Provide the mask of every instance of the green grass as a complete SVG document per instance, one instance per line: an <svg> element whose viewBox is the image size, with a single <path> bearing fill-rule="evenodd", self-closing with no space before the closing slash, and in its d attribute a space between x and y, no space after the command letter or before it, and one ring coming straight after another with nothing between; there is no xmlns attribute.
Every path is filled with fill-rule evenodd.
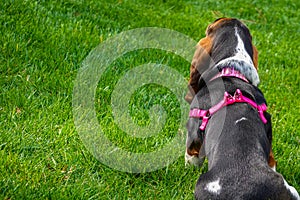
<svg viewBox="0 0 300 200"><path fill-rule="evenodd" d="M75 78L82 62L92 49L104 41L123 31L135 28L152 26L166 28L178 31L196 40L202 38L207 25L218 17L225 16L238 18L244 20L250 29L259 52L259 72L261 80L260 87L264 93L269 105L269 111L273 117L273 148L278 164L277 170L282 173L288 182L300 192L300 119L299 115L300 105L300 81L299 58L300 53L299 24L300 15L298 11L300 4L298 0L270 1L198 1L127 1L123 0L105 1L34 1L9 0L0 2L0 49L0 199L192 199L194 186L201 172L206 170L207 166L200 170L195 168L185 169L183 155L174 163L162 169L150 173L134 174L117 171L102 164L87 150L75 129L72 110L72 95ZM136 122L146 126L149 121L148 109L153 105L160 103L172 112L168 113L167 125L163 134L145 139L137 139L129 137L116 126L111 115L110 96L119 78L128 70L138 65L152 62L168 65L179 71L185 78L189 77L189 63L169 53L153 50L144 50L130 53L112 64L98 84L95 104L99 123L106 127L106 135L123 148L137 152L153 151L168 142L168 138L172 138L178 127L178 103L168 88L162 88L157 85L149 85L144 87L132 97L130 108Z"/></svg>

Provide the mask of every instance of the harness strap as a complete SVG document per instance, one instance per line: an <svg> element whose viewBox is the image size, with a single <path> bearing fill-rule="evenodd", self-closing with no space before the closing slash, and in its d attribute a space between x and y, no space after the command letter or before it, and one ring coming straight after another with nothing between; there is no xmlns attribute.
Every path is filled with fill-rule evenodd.
<svg viewBox="0 0 300 200"><path fill-rule="evenodd" d="M202 119L202 123L200 127L200 130L204 131L208 122L208 121L212 115L224 107L235 103L246 103L250 104L253 108L257 109L260 117L263 123L265 124L267 123L267 119L265 118L264 113L267 109L267 107L265 103L258 105L251 99L248 98L244 96L243 95L240 89L237 89L233 97L232 95L231 95L227 92L224 93L224 97L222 101L219 102L219 103L207 110L202 110L197 108L190 110L189 116L195 118L197 118Z"/></svg>

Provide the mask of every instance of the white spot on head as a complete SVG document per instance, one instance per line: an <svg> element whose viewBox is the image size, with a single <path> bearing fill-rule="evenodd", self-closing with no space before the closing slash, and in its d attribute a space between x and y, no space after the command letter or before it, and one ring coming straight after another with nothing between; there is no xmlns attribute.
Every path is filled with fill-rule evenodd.
<svg viewBox="0 0 300 200"><path fill-rule="evenodd" d="M242 121L247 120L247 118L245 117L243 117L235 121L235 125L236 124Z"/></svg>
<svg viewBox="0 0 300 200"><path fill-rule="evenodd" d="M219 183L220 182L220 178L218 178L218 180L211 182L206 185L205 190L206 190L214 194L215 194L219 195L221 191L221 187Z"/></svg>
<svg viewBox="0 0 300 200"><path fill-rule="evenodd" d="M289 185L283 177L284 184L286 188L290 191L293 197L295 197L296 200L300 200L300 197L298 193L295 188Z"/></svg>

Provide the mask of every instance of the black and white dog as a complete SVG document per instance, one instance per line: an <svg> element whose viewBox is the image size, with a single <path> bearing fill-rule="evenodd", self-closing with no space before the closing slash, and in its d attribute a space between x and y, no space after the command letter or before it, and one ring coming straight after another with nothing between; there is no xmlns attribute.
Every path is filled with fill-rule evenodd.
<svg viewBox="0 0 300 200"><path fill-rule="evenodd" d="M190 117L187 124L188 132L186 144L186 163L200 166L206 156L208 160L208 172L200 176L195 187L195 199L222 199L226 200L239 199L279 199L286 200L291 199L300 200L299 195L294 187L288 185L283 176L275 171L276 162L272 152L272 136L271 117L266 111L266 101L262 93L257 87L259 83L259 77L257 73L257 51L252 42L252 38L248 29L240 20L229 18L222 18L217 20L207 28L206 37L199 42L192 64L189 84L190 90L185 98L190 104Z"/></svg>

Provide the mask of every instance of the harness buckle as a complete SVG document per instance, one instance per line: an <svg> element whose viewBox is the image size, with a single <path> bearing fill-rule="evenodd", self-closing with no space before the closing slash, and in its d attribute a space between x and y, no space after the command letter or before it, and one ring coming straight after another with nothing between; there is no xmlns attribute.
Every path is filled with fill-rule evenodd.
<svg viewBox="0 0 300 200"><path fill-rule="evenodd" d="M234 95L234 96L236 100L236 101L240 102L242 99L242 93L240 89L237 89Z"/></svg>
<svg viewBox="0 0 300 200"><path fill-rule="evenodd" d="M208 122L209 118L210 120L211 115L208 109L207 111L203 117L202 118L202 122L199 128L201 131L204 131Z"/></svg>

